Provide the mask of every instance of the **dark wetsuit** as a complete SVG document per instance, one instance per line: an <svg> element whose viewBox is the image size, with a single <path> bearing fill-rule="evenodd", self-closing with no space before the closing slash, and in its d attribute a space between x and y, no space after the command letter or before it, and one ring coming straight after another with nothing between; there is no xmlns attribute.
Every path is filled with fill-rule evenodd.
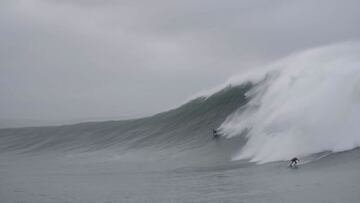
<svg viewBox="0 0 360 203"><path fill-rule="evenodd" d="M294 157L294 158L290 160L290 164L289 167L297 167L297 162L298 164L299 160L297 157Z"/></svg>
<svg viewBox="0 0 360 203"><path fill-rule="evenodd" d="M218 139L220 137L217 131L217 130L214 129L213 132L213 139Z"/></svg>

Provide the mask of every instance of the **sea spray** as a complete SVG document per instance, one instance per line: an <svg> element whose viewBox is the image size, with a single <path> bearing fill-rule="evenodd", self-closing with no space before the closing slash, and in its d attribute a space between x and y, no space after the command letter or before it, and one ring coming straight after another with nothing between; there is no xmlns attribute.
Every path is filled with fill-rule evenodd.
<svg viewBox="0 0 360 203"><path fill-rule="evenodd" d="M250 101L246 106L242 107L227 118L225 122L221 125L220 130L228 137L243 136L246 131L247 143L233 158L236 160L241 159L249 159L255 162L262 163L280 160L286 160L295 156L305 156L315 153L326 151L336 152L348 150L360 146L360 42L350 42L310 50L290 56L271 65L262 72L257 73L259 78L255 82L257 87L248 94ZM239 81L233 80L233 84L240 84L251 79L243 78Z"/></svg>

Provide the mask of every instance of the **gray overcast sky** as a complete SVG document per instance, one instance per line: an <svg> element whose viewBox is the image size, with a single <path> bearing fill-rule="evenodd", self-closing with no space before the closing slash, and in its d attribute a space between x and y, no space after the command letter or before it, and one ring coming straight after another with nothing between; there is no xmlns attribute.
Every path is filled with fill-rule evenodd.
<svg viewBox="0 0 360 203"><path fill-rule="evenodd" d="M1 0L0 8L0 119L7 120L26 119L50 121L67 121L91 118L129 118L153 114L176 106L198 91L210 88L221 83L231 76L272 61L296 51L327 44L356 39L360 38L360 0L227 0L223 1L207 0L44 0Z"/></svg>

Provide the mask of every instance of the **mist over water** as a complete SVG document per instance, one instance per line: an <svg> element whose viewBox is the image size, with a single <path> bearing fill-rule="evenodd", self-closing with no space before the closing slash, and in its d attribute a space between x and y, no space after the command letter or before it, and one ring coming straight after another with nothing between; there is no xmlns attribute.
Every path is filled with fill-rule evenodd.
<svg viewBox="0 0 360 203"><path fill-rule="evenodd" d="M233 80L229 83L236 85L247 81L251 81L258 85L246 95L251 101L245 106L239 109L227 118L220 128L227 137L243 136L245 131L247 138L247 144L233 158L234 160L249 159L254 162L263 163L272 161L285 160L295 156L305 156L324 151L337 152L354 149L360 145L360 48L360 43L351 42L313 49L290 56L271 65L263 72L257 72L254 77L248 79L244 77L240 80Z"/></svg>

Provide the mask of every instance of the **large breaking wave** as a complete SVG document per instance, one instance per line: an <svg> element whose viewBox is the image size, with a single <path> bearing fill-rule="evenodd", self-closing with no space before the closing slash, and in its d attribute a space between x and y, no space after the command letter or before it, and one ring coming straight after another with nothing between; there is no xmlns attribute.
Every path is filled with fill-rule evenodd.
<svg viewBox="0 0 360 203"><path fill-rule="evenodd" d="M345 43L345 44L335 45L314 49L293 55L269 66L265 72L257 73L257 81L252 80L259 85L246 95L252 99L249 103L231 115L221 126L222 131L229 137L242 135L245 131L248 140L246 144L233 159L247 159L261 163L279 160L285 160L295 156L305 156L323 151L338 152L348 150L360 146L360 43ZM241 83L245 80L239 80L234 83Z"/></svg>
<svg viewBox="0 0 360 203"><path fill-rule="evenodd" d="M0 129L0 151L5 152L13 151L22 153L50 151L81 152L87 151L95 152L104 150L118 153L136 149L148 149L154 151L163 152L166 157L170 149L177 152L198 153L205 148L217 148L216 153L223 151L229 151L227 159L248 159L255 162L262 163L280 160L286 160L294 156L305 156L325 151L336 152L349 150L360 146L360 68L360 43L351 42L314 49L292 55L257 71L235 77L217 88L201 94L178 108L146 118L122 121L97 122L63 126L10 129ZM219 145L213 145L211 134L213 128L218 128L226 139ZM204 156L215 156L207 151L206 150Z"/></svg>

